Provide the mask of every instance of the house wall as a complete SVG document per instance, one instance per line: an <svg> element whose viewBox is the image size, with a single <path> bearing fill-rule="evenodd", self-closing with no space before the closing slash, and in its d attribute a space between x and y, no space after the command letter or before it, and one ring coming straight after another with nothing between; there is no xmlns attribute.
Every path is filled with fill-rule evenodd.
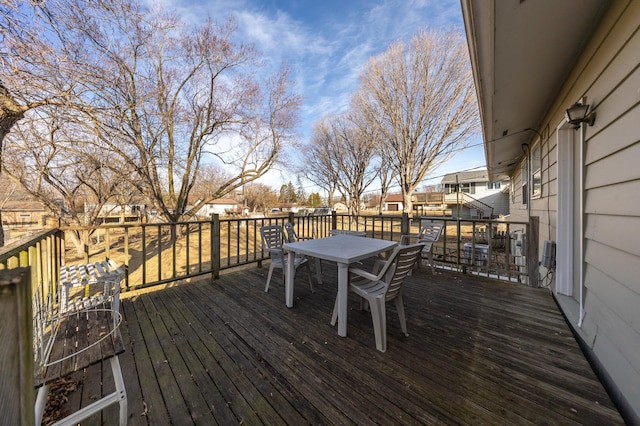
<svg viewBox="0 0 640 426"><path fill-rule="evenodd" d="M510 210L508 195L503 192L503 189L508 185L508 181L504 181L499 183L501 184L500 189L487 189L487 182L476 183L476 194L472 196L480 201L492 207L493 207L493 212L495 216L509 214Z"/></svg>
<svg viewBox="0 0 640 426"><path fill-rule="evenodd" d="M493 216L506 215L510 213L509 195L503 192L504 188L509 184L509 180L500 182L500 189L488 189L487 185L489 181L474 181L473 191L469 193L469 196L489 206L493 207ZM455 192L445 194L446 207L452 210L454 217L456 216L456 201ZM462 206L460 215L464 218L470 218L470 208L466 206ZM487 208L485 212L485 219L490 214L491 210Z"/></svg>
<svg viewBox="0 0 640 426"><path fill-rule="evenodd" d="M49 215L47 211L35 211L31 210L17 211L12 211L2 210L2 225L8 227L40 226L44 226Z"/></svg>
<svg viewBox="0 0 640 426"><path fill-rule="evenodd" d="M201 208L198 215L205 216L210 216L213 214L218 214L222 216L226 214L226 212L236 209L239 206L228 204L207 204Z"/></svg>
<svg viewBox="0 0 640 426"><path fill-rule="evenodd" d="M402 211L402 203L390 202L389 203L385 203L385 211Z"/></svg>
<svg viewBox="0 0 640 426"><path fill-rule="evenodd" d="M612 4L578 59L538 131L540 136L531 147L540 142L542 149L542 195L522 207L521 171L519 166L514 175L514 201L511 206L511 220L525 220L530 215L540 217L540 241L547 239L556 240L558 204L558 140L567 142L560 133L564 109L585 96L597 115L595 126L584 125L583 163L575 165L577 173L582 169L584 174L583 191L575 195L577 203L581 193L584 207L580 216L583 224L583 239L577 238L576 248L582 240L584 261L581 269L578 256L574 270L574 292L571 296L556 295L559 304L605 381L609 385L625 416L633 424L640 424L640 123L640 1L617 1ZM579 150L581 130L576 130L572 137ZM551 290L556 290L556 281L550 281ZM579 219L573 228L580 233ZM579 282L581 272L583 285Z"/></svg>

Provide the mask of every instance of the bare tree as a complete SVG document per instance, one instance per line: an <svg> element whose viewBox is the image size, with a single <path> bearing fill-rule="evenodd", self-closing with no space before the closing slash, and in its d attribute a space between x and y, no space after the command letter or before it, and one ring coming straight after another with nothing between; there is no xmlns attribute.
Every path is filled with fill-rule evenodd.
<svg viewBox="0 0 640 426"><path fill-rule="evenodd" d="M40 56L46 56L48 52L44 47L47 43L41 41L39 35L39 27L32 18L34 10L27 2L13 1L0 1L0 64L1 68L0 81L0 156L2 152L2 145L5 137L16 123L23 118L26 111L38 106L59 102L62 96L51 95L50 91L52 82L44 73L38 73L36 68L30 65ZM37 82L33 90L25 90L26 83L24 80L25 74ZM63 87L57 94L61 95L66 91ZM29 46L29 52L25 51L24 46ZM28 92L22 96L20 92ZM55 33L51 36L57 39ZM64 64L59 63L62 69ZM66 87L70 88L71 84Z"/></svg>
<svg viewBox="0 0 640 426"><path fill-rule="evenodd" d="M74 71L78 70L70 65L78 59L82 52L67 49L66 32L58 28L58 22L36 3L9 0L0 2L0 171L4 171L4 165L7 161L4 146L5 139L11 130L28 112L38 108L51 108L55 106L76 105L77 98L75 94L82 91L78 86ZM30 160L21 155L15 161L18 166ZM44 204L50 207L59 194ZM63 54L55 54L53 46L60 50ZM50 187L46 189L48 194L54 193ZM14 181L21 182L14 177Z"/></svg>
<svg viewBox="0 0 640 426"><path fill-rule="evenodd" d="M62 114L59 108L41 108L38 115L29 110L25 115L25 119L15 125L12 133L7 136L4 152L5 160L4 174L23 188L31 195L46 205L48 209L58 216L65 225L81 226L95 224L106 201L116 198L121 201L123 197L131 197L131 189L125 194L127 188L123 184L124 169L119 169L114 173L114 164L118 163L116 156L100 144L85 144L84 141L95 136L86 132L84 127L73 121L71 113ZM90 235L76 232L70 235L80 254Z"/></svg>
<svg viewBox="0 0 640 426"><path fill-rule="evenodd" d="M373 156L370 160L371 171L375 170L377 178L379 179L381 187L381 195L378 206L379 212L383 212L384 202L393 181L394 173L390 166L388 156L385 150L386 143L383 139L384 136L375 125L372 124L369 116L362 115L365 111L359 108L354 107L349 111L350 118L354 125L358 130L359 134L362 139L367 141L367 145L371 150L366 153ZM357 97L351 102L357 102Z"/></svg>
<svg viewBox="0 0 640 426"><path fill-rule="evenodd" d="M245 200L250 210L254 212L260 211L265 212L276 204L278 200L278 197L275 191L267 185L257 182L253 182L245 186L244 190L245 192Z"/></svg>
<svg viewBox="0 0 640 426"><path fill-rule="evenodd" d="M282 146L293 134L301 98L290 90L289 70L284 67L265 83L252 79L260 65L254 48L232 42L235 26L232 18L220 24L211 21L191 30L178 18L161 10L150 10L133 0L49 0L45 2L1 4L0 9L0 30L5 28L0 73L0 113L4 136L17 121L31 119L27 112L38 108L44 115L57 108L74 109L79 133L93 135L77 144L75 154L105 149L118 159L105 164L113 173L125 170L119 177L128 181L149 198L168 220L175 221L185 214L189 195L196 181L204 158L214 156L235 170L209 198L214 199L260 177L277 162ZM14 138L11 143L20 144L26 140ZM63 148L54 138L53 145L58 150ZM54 193L62 189L49 185Z"/></svg>
<svg viewBox="0 0 640 426"><path fill-rule="evenodd" d="M325 172L335 184L338 190L348 203L349 213L353 215L359 215L362 195L367 186L374 180L377 172L371 165L371 160L375 152L375 138L369 128L357 124L349 114L327 118L315 125L311 143L311 164L317 165L308 171L320 175ZM322 176L317 176L316 180L322 180Z"/></svg>
<svg viewBox="0 0 640 426"><path fill-rule="evenodd" d="M393 172L389 166L389 161L388 156L383 153L384 152L380 152L378 157L380 162L378 169L378 176L380 181L381 187L381 191L380 196L378 199L378 211L382 212L384 208L384 201L389 193L389 189L393 182ZM383 143L377 146L380 148L384 147Z"/></svg>
<svg viewBox="0 0 640 426"><path fill-rule="evenodd" d="M320 121L314 125L314 137L305 149L305 156L303 159L303 163L300 167L298 173L319 187L327 192L327 198L328 206L331 207L334 194L337 186L335 173L333 171L329 156L325 155L327 146L320 136L323 131L324 122Z"/></svg>
<svg viewBox="0 0 640 426"><path fill-rule="evenodd" d="M479 128L478 112L467 47L462 32L454 30L445 31L422 31L413 37L409 43L396 42L384 53L371 59L361 77L361 86L355 97L353 108L359 110L358 117L366 117L368 125L373 127L384 144L382 152L399 182L403 196L404 211L411 214L412 210L411 196L428 172L450 159Z"/></svg>
<svg viewBox="0 0 640 426"><path fill-rule="evenodd" d="M25 108L18 104L0 80L0 169L2 165L2 144L5 136L10 130L13 125L23 117Z"/></svg>
<svg viewBox="0 0 640 426"><path fill-rule="evenodd" d="M329 208L333 206L333 200L335 191L337 187L338 173L334 166L333 157L333 145L330 137L331 131L329 119L325 118L320 120L314 124L313 133L306 150L306 155L303 161L300 171L305 177L319 187L327 191L327 200Z"/></svg>
<svg viewBox="0 0 640 426"><path fill-rule="evenodd" d="M231 177L230 173L221 167L210 164L207 164L200 167L198 174L195 179L193 187L190 193L190 202L194 204L203 200L211 200L214 195L219 194L221 188ZM221 194L221 196L225 196L227 194Z"/></svg>
<svg viewBox="0 0 640 426"><path fill-rule="evenodd" d="M215 156L223 163L237 170L202 202L208 202L260 177L274 165L282 148L296 122L300 97L289 92L290 83L288 69L284 68L261 88L261 83L250 79L248 72L255 64L256 51L247 46L234 44L231 39L236 26L231 19L222 24L206 23L189 34L182 32L184 26L177 18L160 14L148 16L141 12L131 15L129 8L100 10L106 16L112 13L114 23L126 13L131 22L115 44L105 37L90 23L81 29L98 51L107 58L115 79L109 90L103 87L99 97L109 111L119 113L107 120L103 129L113 136L110 148L121 154L122 160L141 173L141 190L150 195L168 220L177 221L186 211L188 196L194 185L202 160L207 154ZM123 50L122 43L129 43Z"/></svg>

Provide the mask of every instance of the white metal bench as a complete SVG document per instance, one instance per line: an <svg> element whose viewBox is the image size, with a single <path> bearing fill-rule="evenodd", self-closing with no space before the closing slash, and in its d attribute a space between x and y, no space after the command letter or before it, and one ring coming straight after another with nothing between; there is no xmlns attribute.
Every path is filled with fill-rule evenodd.
<svg viewBox="0 0 640 426"><path fill-rule="evenodd" d="M64 266L60 267L60 278L59 293L60 312L74 311L110 301L114 310L119 312L120 283L124 277L124 270L111 260L107 261L76 265Z"/></svg>
<svg viewBox="0 0 640 426"><path fill-rule="evenodd" d="M119 295L120 281L123 276L122 269L109 261L94 264L60 268L59 300L55 301L53 295L41 295L37 291L33 298L34 320L34 349L35 385L38 390L35 407L35 416L36 426L41 423L50 384L54 381L104 360L109 360L115 384L115 391L59 421L54 425L73 425L112 404L119 403L119 425L127 424L127 397L118 357L125 350L119 328L122 318L119 312ZM73 291L77 286L82 289L81 295L75 295Z"/></svg>

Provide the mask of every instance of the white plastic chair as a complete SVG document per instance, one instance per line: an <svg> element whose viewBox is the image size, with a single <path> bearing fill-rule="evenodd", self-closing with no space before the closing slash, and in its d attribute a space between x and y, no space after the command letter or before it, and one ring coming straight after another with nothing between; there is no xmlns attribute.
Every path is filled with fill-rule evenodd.
<svg viewBox="0 0 640 426"><path fill-rule="evenodd" d="M306 236L304 237L298 235L292 223L287 221L284 225L284 229L286 233L286 240L289 242L294 242L308 240L314 238Z"/></svg>
<svg viewBox="0 0 640 426"><path fill-rule="evenodd" d="M274 269L278 268L282 269L283 283L285 282L287 267L288 269L288 259L282 247L285 237L282 226L278 225L267 225L260 228L263 248L270 253L271 263L268 273L267 281L264 292L268 292L270 282ZM305 256L296 254L295 259L295 270L304 265L307 268L310 288L314 292L308 260Z"/></svg>
<svg viewBox="0 0 640 426"><path fill-rule="evenodd" d="M400 321L402 332L408 337L404 307L402 297L402 284L416 262L425 244L416 244L405 246L398 246L386 261L376 261L373 274L358 268L349 268L350 280L349 286L352 291L361 297L361 310L364 306L362 302L368 303L371 312L377 351L386 352L387 341L386 336L386 302L394 300ZM336 298L331 323L335 325L338 315L338 306ZM379 273L375 272L382 264L382 268Z"/></svg>
<svg viewBox="0 0 640 426"><path fill-rule="evenodd" d="M432 274L435 275L435 271L433 257L433 244L439 240L443 227L441 224L436 224L430 223L421 227L419 234L402 235L400 243L402 245L407 245L411 244L412 239L415 239L418 244L423 242L424 248L421 254L422 259L427 258L431 267ZM416 264L420 266L421 261Z"/></svg>
<svg viewBox="0 0 640 426"><path fill-rule="evenodd" d="M303 236L299 236L295 230L293 224L290 222L285 222L284 227L286 234L286 238L289 243L308 240L312 239L315 237ZM312 258L316 260L315 261L315 267L317 279L319 284L322 284L322 268L321 259L317 258ZM307 257L311 260L311 258Z"/></svg>

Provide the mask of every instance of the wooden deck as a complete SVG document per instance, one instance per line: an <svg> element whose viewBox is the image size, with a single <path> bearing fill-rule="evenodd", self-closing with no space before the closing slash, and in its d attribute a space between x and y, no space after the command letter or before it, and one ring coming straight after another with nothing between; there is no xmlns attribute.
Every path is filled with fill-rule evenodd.
<svg viewBox="0 0 640 426"><path fill-rule="evenodd" d="M428 269L417 270L406 283L404 296L410 337L402 336L394 306L388 308L388 352L376 352L370 313L358 311L354 294L349 298L348 338L341 338L329 323L336 293L336 266L324 263L324 282L311 294L303 269L296 279L295 308L286 309L281 275L275 274L269 294L263 293L267 268L253 268L226 274L216 281L203 281L123 298L125 352L120 358L128 396L130 425L261 424L624 424L621 418L586 361L548 291L444 271L433 277ZM94 399L110 371L108 364L87 369L79 389L70 395L65 410ZM83 424L117 424L117 409L113 406Z"/></svg>

